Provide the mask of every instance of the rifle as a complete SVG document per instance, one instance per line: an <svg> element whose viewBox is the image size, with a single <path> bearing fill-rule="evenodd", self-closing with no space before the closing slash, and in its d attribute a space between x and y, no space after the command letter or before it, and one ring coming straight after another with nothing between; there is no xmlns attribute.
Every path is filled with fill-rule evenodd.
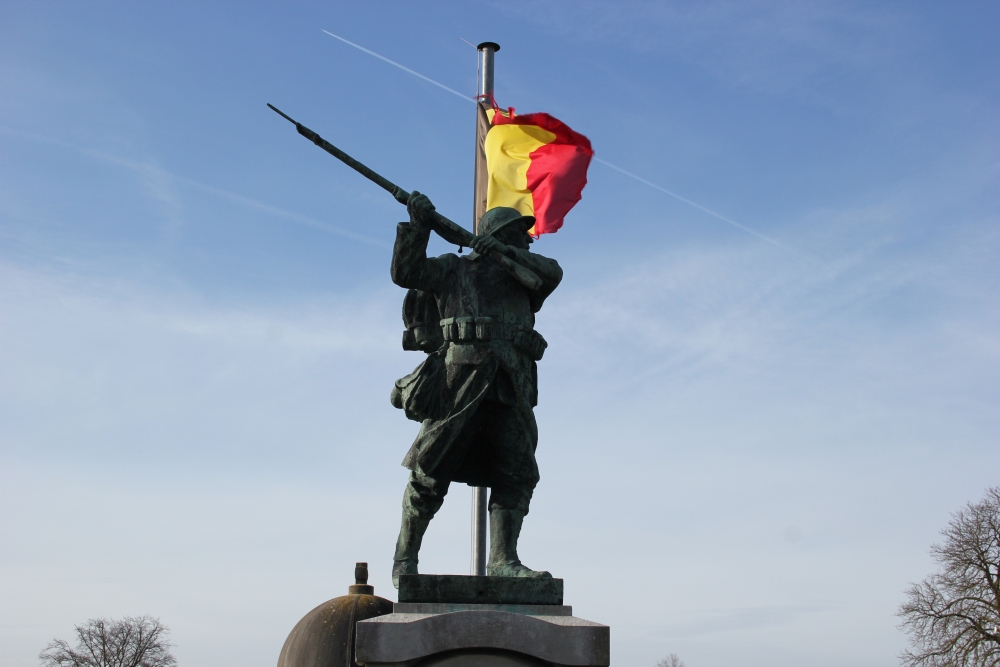
<svg viewBox="0 0 1000 667"><path fill-rule="evenodd" d="M284 118L294 124L298 133L387 191L400 203L407 204L410 194L328 142L317 133L299 123L269 103L266 105ZM431 226L445 241L463 247L470 247L474 237L472 233L434 210ZM536 290L541 286L541 280L537 274L498 251L491 251L488 256L509 272L523 285L529 289Z"/></svg>

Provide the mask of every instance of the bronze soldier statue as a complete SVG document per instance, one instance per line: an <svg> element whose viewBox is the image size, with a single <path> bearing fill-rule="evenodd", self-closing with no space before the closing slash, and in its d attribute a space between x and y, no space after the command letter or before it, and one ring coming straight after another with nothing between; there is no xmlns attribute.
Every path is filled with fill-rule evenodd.
<svg viewBox="0 0 1000 667"><path fill-rule="evenodd" d="M400 574L417 574L418 552L428 524L441 505L452 481L489 487L490 545L487 575L510 577L552 577L548 572L531 570L519 561L516 544L539 474L536 462L537 429L532 408L537 404L537 363L547 344L534 329L534 315L561 281L562 271L557 262L528 251L534 218L507 207L492 208L482 216L470 255L446 254L432 259L425 253L436 214L428 197L413 191L406 203L411 222L398 224L390 274L394 283L409 290L404 303L404 348L425 351L429 356L412 374L397 381L392 394L392 403L422 425L402 464L411 471L404 495L401 527L395 551L392 579L397 588ZM498 252L541 278L533 290L517 279L511 269L491 259Z"/></svg>
<svg viewBox="0 0 1000 667"><path fill-rule="evenodd" d="M477 236L438 213L425 195L403 190L272 105L266 105L294 125L298 133L408 205L410 222L398 224L391 269L392 281L409 290L404 300L404 349L424 351L428 356L413 373L395 382L391 402L422 427L402 464L412 471L404 494L402 523L394 558L392 582L398 588L400 574L416 574L421 539L453 481L492 489L489 504L491 545L486 573L491 576L551 578L548 572L531 570L520 562L515 547L539 475L534 455L538 435L532 407L537 404L537 367L547 344L534 329L534 315L561 281L562 271L557 262L528 251L535 218L521 215L515 208L497 207L486 212L479 221ZM448 242L474 250L467 256L448 254L428 259L426 249L432 229Z"/></svg>

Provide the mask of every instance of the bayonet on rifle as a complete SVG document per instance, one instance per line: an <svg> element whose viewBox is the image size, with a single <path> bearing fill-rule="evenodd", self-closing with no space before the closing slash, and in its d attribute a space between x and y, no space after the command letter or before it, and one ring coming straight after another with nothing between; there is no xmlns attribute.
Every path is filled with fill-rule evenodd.
<svg viewBox="0 0 1000 667"><path fill-rule="evenodd" d="M287 120L294 124L298 133L387 191L400 203L407 204L410 194L344 152L324 139L318 134L290 117L269 103L266 105ZM434 210L431 224L433 229L446 241L460 247L470 247L474 237L472 233ZM537 274L498 251L491 251L488 256L512 274L522 284L533 291L541 287L541 280Z"/></svg>

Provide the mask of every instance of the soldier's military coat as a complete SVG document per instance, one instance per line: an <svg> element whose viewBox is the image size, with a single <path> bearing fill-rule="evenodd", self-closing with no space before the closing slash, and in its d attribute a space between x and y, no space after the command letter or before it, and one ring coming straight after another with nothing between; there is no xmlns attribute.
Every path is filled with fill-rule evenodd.
<svg viewBox="0 0 1000 667"><path fill-rule="evenodd" d="M534 456L538 436L532 409L537 403L537 362L546 344L534 330L534 315L561 281L562 271L557 262L526 250L510 248L510 257L542 278L539 290L529 290L488 256L448 254L428 259L426 252L430 231L399 223L390 272L395 284L435 295L445 341L413 374L396 382L396 393L403 403L420 403L421 409L407 415L422 420L420 432L403 461L405 467L438 480L465 482L475 486L494 486L496 461L504 461L505 475L515 478L531 477L529 490L539 478ZM505 459L481 450L484 438L494 448L509 450ZM503 415L499 421L485 413Z"/></svg>

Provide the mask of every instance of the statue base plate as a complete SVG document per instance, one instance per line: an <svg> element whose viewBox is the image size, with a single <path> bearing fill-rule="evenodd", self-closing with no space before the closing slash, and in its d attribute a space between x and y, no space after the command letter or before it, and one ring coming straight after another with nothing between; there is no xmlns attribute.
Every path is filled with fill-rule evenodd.
<svg viewBox="0 0 1000 667"><path fill-rule="evenodd" d="M559 605L524 605L516 612L517 605L445 603L401 603L394 604L394 613L357 622L355 661L368 667L501 667L607 667L610 663L610 627L572 616L570 607Z"/></svg>
<svg viewBox="0 0 1000 667"><path fill-rule="evenodd" d="M399 577L398 598L400 603L438 603L506 605L563 605L563 579L548 578L502 577L479 576L404 574Z"/></svg>

